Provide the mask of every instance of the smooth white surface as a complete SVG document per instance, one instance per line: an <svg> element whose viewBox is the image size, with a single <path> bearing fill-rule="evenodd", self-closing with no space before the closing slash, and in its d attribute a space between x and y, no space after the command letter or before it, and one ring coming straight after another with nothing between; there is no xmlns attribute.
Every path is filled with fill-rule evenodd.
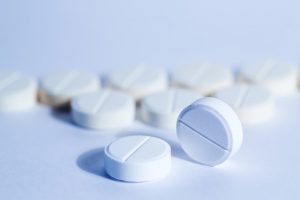
<svg viewBox="0 0 300 200"><path fill-rule="evenodd" d="M257 85L249 84L236 84L232 86L221 90L216 92L215 97L226 102L236 111L243 123L261 123L271 119L275 113L275 101L273 96L270 91L261 86Z"/></svg>
<svg viewBox="0 0 300 200"><path fill-rule="evenodd" d="M140 117L142 121L150 125L155 127L168 129L172 130L176 130L176 125L177 119L181 111L187 106L202 96L191 90L181 89L170 89L165 91L160 92L144 97L141 101L141 107L140 109L141 115Z"/></svg>
<svg viewBox="0 0 300 200"><path fill-rule="evenodd" d="M19 72L5 72L0 74L0 111L20 111L27 110L31 108L36 105L37 99L37 82L34 78Z"/></svg>
<svg viewBox="0 0 300 200"><path fill-rule="evenodd" d="M67 104L71 99L71 98L82 94L97 91L100 87L100 77L95 73L91 73L81 70L75 69L70 70L58 70L54 72L48 74L43 76L40 82L40 100L45 103L52 106L61 106Z"/></svg>
<svg viewBox="0 0 300 200"><path fill-rule="evenodd" d="M140 182L153 181L164 177L168 175L170 171L171 167L171 149L168 143L158 138L153 137L144 135L135 135L120 138L110 144L105 148L104 167L107 173L112 177L116 179L125 181L130 182Z"/></svg>
<svg viewBox="0 0 300 200"><path fill-rule="evenodd" d="M168 85L168 76L166 72L163 68L146 66L142 65L138 65L140 66L133 67L121 68L115 69L108 74L108 81L111 86L128 92L133 95L137 100L144 96L167 89Z"/></svg>
<svg viewBox="0 0 300 200"><path fill-rule="evenodd" d="M190 105L181 112L178 118L177 125L177 134L179 142L184 151L195 161L203 165L214 166L221 164L236 153L237 153L242 144L243 138L243 132L240 120L236 114L229 105L218 99L210 97L206 97L201 99L200 99Z"/></svg>
<svg viewBox="0 0 300 200"><path fill-rule="evenodd" d="M300 95L297 93L290 96L276 98L276 113L270 121L260 124L244 125L244 142L241 151L221 166L214 168L203 167L190 161L177 145L176 136L168 131L160 131L136 122L129 128L120 132L95 131L80 128L71 123L69 114L54 112L46 106L39 105L28 112L19 114L0 115L0 198L7 200L23 199L30 200L78 200L121 199L140 200L167 199L180 200L184 199L207 200L300 199L299 187L300 183L300 159L299 155L300 127ZM54 0L48 1L26 0L1 1L0 12L1 35L0 69L22 70L39 78L50 70L59 70L65 67L78 67L103 74L115 67L130 66L142 63L164 66L171 69L175 66L209 60L230 66L244 65L271 57L299 63L300 41L299 0L288 0L242 1L238 0L216 1L191 0L181 1L163 1L159 0L143 1L138 0L126 1L104 1L94 0L82 1ZM103 158L103 147L118 136L131 134L131 131L141 131L154 136L162 137L169 142L174 150L171 174L161 181L141 184L130 184L112 180L103 173L103 164L98 157Z"/></svg>
<svg viewBox="0 0 300 200"><path fill-rule="evenodd" d="M176 68L172 71L172 80L174 84L179 86L188 88L193 89L197 91L203 95L209 95L213 94L217 90L226 87L230 86L234 80L233 73L228 67L212 64L206 63L201 64L196 64L187 66L183 66Z"/></svg>
<svg viewBox="0 0 300 200"><path fill-rule="evenodd" d="M299 67L295 64L286 63L273 60L268 60L264 62L248 65L244 67L241 67L240 72L239 70L240 77L243 81L259 84L265 87L270 90L273 94L278 95L288 95L294 93L298 90L299 76Z"/></svg>
<svg viewBox="0 0 300 200"><path fill-rule="evenodd" d="M73 121L80 125L88 128L103 129L118 129L123 128L130 125L134 121L135 115L135 103L133 98L128 94L124 92L107 89L101 91L85 94L75 97L71 101L72 117Z"/></svg>
<svg viewBox="0 0 300 200"><path fill-rule="evenodd" d="M19 199L62 199L80 200L88 197L92 200L97 200L101 197L105 199L150 199L157 198L166 199L170 198L177 199L189 198L197 200L199 196L203 199L256 199L274 197L274 199L294 198L299 196L298 189L300 175L299 171L300 161L298 148L300 136L296 130L300 129L299 121L300 117L299 109L300 93L286 98L277 98L276 103L277 115L266 123L244 126L244 141L239 153L222 165L212 168L202 166L191 161L178 144L175 134L150 128L137 121L126 130L114 132L98 131L83 129L73 124L68 113L56 113L43 104L29 111L15 114L0 114L1 139L0 144L0 196L10 200ZM112 180L104 173L103 162L103 147L118 137L142 132L152 136L161 137L170 143L172 148L172 169L169 176L157 182L151 182L143 184L130 184Z"/></svg>

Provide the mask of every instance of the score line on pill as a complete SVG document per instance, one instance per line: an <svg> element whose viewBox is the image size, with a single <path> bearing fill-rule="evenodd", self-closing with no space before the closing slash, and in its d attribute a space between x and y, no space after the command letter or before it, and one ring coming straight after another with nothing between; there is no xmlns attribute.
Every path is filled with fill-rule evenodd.
<svg viewBox="0 0 300 200"><path fill-rule="evenodd" d="M176 128L176 122L179 115L182 110L187 106L202 96L193 91L185 89L170 89L165 91L155 93L151 95L144 97L141 101L141 107L140 111L141 115L141 120L146 123L150 125L155 127L168 129L175 130Z"/></svg>
<svg viewBox="0 0 300 200"><path fill-rule="evenodd" d="M230 69L223 66L216 65L212 64L204 63L205 64L192 65L179 67L175 69L172 74L172 80L175 85L188 88L193 89L197 91L203 95L211 95L217 90L231 85L234 81L233 75Z"/></svg>
<svg viewBox="0 0 300 200"><path fill-rule="evenodd" d="M293 93L298 90L298 81L299 71L296 65L274 61L275 60L268 60L261 63L253 64L243 67L239 71L239 78L243 81L258 84L263 86L270 90L273 94L278 95L285 95Z"/></svg>
<svg viewBox="0 0 300 200"><path fill-rule="evenodd" d="M41 79L40 84L40 94L39 96L41 101L51 106L58 107L66 105L70 102L71 98L85 93L97 91L100 87L100 78L95 74L89 73L75 69L73 70L58 71L49 74Z"/></svg>
<svg viewBox="0 0 300 200"><path fill-rule="evenodd" d="M114 70L108 75L108 81L111 86L115 88L123 90L128 92L132 95L137 99L139 99L147 95L166 89L168 86L168 76L165 70L159 68L144 66L138 66L136 67L122 68Z"/></svg>
<svg viewBox="0 0 300 200"><path fill-rule="evenodd" d="M155 137L142 135L133 135L120 138L108 145L105 149L104 163L105 169L108 175L118 180L129 182L142 182L151 181L163 178L169 174L171 167L171 149L169 144L161 139Z"/></svg>
<svg viewBox="0 0 300 200"><path fill-rule="evenodd" d="M181 146L188 156L198 163L209 166L215 166L224 162L238 151L242 143L243 135L242 125L237 115L229 105L218 99L210 97L206 97L198 100L183 110L180 115L177 122L177 135Z"/></svg>
<svg viewBox="0 0 300 200"><path fill-rule="evenodd" d="M220 90L213 96L224 101L230 105L237 113L241 119L245 123L257 123L264 122L268 120L273 116L275 105L274 99L270 91L258 85L248 84L237 84L230 87Z"/></svg>

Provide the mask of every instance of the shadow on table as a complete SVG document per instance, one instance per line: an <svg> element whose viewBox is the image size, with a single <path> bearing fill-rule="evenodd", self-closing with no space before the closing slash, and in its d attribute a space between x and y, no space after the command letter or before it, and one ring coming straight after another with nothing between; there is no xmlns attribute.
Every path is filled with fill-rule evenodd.
<svg viewBox="0 0 300 200"><path fill-rule="evenodd" d="M71 113L71 108L69 106L65 106L65 107L56 108L52 108L52 109L50 113L53 118L65 124L70 125L74 127L80 128L86 130L87 130L86 128L77 124L72 120Z"/></svg>
<svg viewBox="0 0 300 200"><path fill-rule="evenodd" d="M71 119L71 110L69 106L64 106L66 107L56 108L52 108L51 113L52 116L56 119L62 122L69 124L73 124L73 123Z"/></svg>
<svg viewBox="0 0 300 200"><path fill-rule="evenodd" d="M79 168L87 172L95 175L100 176L104 178L111 179L106 173L104 169L104 148L96 148L98 149L93 149L84 153L79 156L76 162Z"/></svg>
<svg viewBox="0 0 300 200"><path fill-rule="evenodd" d="M103 147L101 148L93 149L83 153L77 158L76 163L80 169L81 169L89 173L108 179L116 181L117 180L111 177L105 172L104 165L104 149ZM173 141L166 136L159 136L152 134L143 133L139 132L137 133L133 131L128 132L126 131L118 134L119 137L140 134L138 135L143 135L159 137L169 143L171 147L172 156L173 156L186 161L193 162L184 152L181 148L179 144L177 142Z"/></svg>

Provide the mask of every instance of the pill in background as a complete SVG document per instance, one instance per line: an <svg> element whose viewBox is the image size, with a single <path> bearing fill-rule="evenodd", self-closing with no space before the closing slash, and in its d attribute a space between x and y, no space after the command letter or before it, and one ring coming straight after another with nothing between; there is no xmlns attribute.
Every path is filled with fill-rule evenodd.
<svg viewBox="0 0 300 200"><path fill-rule="evenodd" d="M150 136L138 135L133 135L120 138L110 144L106 146L105 151L104 164L106 173L110 176L116 179L128 182L143 182L156 180L165 177L169 174L171 167L171 149L168 143L158 138Z"/></svg>
<svg viewBox="0 0 300 200"><path fill-rule="evenodd" d="M171 79L172 79L173 84L177 86L189 88L199 92L200 94L205 95L211 95L217 90L229 86L234 83L234 78L232 70L229 68L224 66L206 63L201 64L197 64L185 66L178 67L173 70Z"/></svg>
<svg viewBox="0 0 300 200"><path fill-rule="evenodd" d="M241 81L253 83L261 85L268 89L275 95L286 95L291 94L296 92L298 88L298 81L299 71L297 66L293 64L281 62L273 60L266 60L268 61L248 65L244 66L239 69L239 78Z"/></svg>
<svg viewBox="0 0 300 200"><path fill-rule="evenodd" d="M177 122L177 134L180 145L190 158L201 164L209 166L215 166L224 162L239 150L243 139L243 132L241 123L237 115L229 105L218 99L210 97L205 97L198 100L183 110L180 115Z"/></svg>
<svg viewBox="0 0 300 200"><path fill-rule="evenodd" d="M24 74L20 72L2 72L0 75L0 111L19 111L26 110L32 108L36 104L37 100L37 83L36 79L30 76Z"/></svg>
<svg viewBox="0 0 300 200"><path fill-rule="evenodd" d="M138 100L144 96L160 91L164 90L169 86L168 75L164 69L155 67L145 66L137 66L135 67L131 67L119 68L111 71L108 75L108 82L111 87L118 89L123 90L128 92L134 96L134 98Z"/></svg>
<svg viewBox="0 0 300 200"><path fill-rule="evenodd" d="M259 123L264 122L272 118L273 114L274 114L275 104L273 96L270 91L261 86L257 85L249 84L236 84L218 91L214 96L215 97L224 101L230 105L237 113L241 119L243 123Z"/></svg>
<svg viewBox="0 0 300 200"><path fill-rule="evenodd" d="M61 70L50 73L42 78L40 81L40 86L39 97L42 102L47 104L51 106L58 107L64 106L69 104L71 98L82 94L96 91L100 89L100 77L96 74L91 73L84 71L74 69L72 70Z"/></svg>
<svg viewBox="0 0 300 200"><path fill-rule="evenodd" d="M125 92L108 89L90 93L77 96L72 99L71 104L72 120L77 124L88 128L99 129L117 129L125 127L130 125L134 121L135 115L135 103L133 97Z"/></svg>
<svg viewBox="0 0 300 200"><path fill-rule="evenodd" d="M191 90L183 89L170 89L164 91L155 93L144 97L141 101L140 117L142 121L150 125L155 127L173 130L177 129L176 128L176 122L179 115L182 110L187 106L196 100L202 97L202 96L195 92Z"/></svg>

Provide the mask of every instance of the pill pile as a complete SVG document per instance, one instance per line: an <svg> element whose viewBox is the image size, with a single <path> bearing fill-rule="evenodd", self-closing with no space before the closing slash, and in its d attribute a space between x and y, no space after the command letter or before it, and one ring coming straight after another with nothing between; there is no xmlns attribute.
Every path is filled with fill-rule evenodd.
<svg viewBox="0 0 300 200"><path fill-rule="evenodd" d="M235 72L227 67L207 63L196 65L184 66L176 68L169 74L163 69L143 65L130 68L119 68L109 72L104 83L98 75L77 69L71 70L62 70L47 74L38 80L35 78L19 72L0 73L0 112L12 112L26 110L35 106L38 101L53 108L70 107L71 111L70 115L74 123L85 128L101 130L119 130L130 126L136 119L150 126L175 132L177 133L178 142L186 154L197 163L208 166L215 166L221 164L236 153L242 145L243 137L242 124L263 123L271 119L275 111L275 100L277 96L289 95L298 90L299 82L299 67L294 65L271 60L241 67ZM104 153L105 157L103 162L108 175L115 179L128 182L142 182L155 180L167 176L171 168L171 147L167 142L159 138L145 135L132 135L119 138L106 146Z"/></svg>

